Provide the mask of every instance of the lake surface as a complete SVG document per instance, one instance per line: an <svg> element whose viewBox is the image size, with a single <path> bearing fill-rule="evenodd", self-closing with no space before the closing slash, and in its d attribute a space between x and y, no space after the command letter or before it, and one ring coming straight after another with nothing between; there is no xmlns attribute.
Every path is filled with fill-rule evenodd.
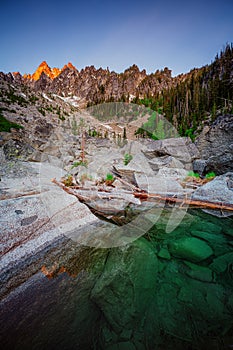
<svg viewBox="0 0 233 350"><path fill-rule="evenodd" d="M170 210L164 210L160 220L142 237L125 247L106 249L79 247L68 238L59 239L39 254L25 261L13 270L9 271L9 275L3 283L8 284L8 292L4 293L1 305L1 343L3 349L84 349L133 350L156 349L233 349L233 218L217 218L197 210L189 210L181 224L172 233L164 233ZM11 274L17 274L17 286L11 286Z"/></svg>

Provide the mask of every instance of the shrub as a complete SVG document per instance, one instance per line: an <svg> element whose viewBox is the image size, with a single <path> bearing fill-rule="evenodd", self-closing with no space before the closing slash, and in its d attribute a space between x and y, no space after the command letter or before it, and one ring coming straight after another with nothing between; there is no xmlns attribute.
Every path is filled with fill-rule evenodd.
<svg viewBox="0 0 233 350"><path fill-rule="evenodd" d="M66 176L62 181L65 186L69 187L73 185L73 178L71 174L70 174L66 175Z"/></svg>
<svg viewBox="0 0 233 350"><path fill-rule="evenodd" d="M72 169L76 167L81 166L87 167L87 161L75 161L77 162L73 162L73 164L71 168Z"/></svg>
<svg viewBox="0 0 233 350"><path fill-rule="evenodd" d="M185 136L190 137L193 142L195 141L196 134L195 136L194 132L196 131L196 128L189 128L191 129L187 129L185 132Z"/></svg>
<svg viewBox="0 0 233 350"><path fill-rule="evenodd" d="M129 163L133 158L134 157L130 154L126 153L124 156L124 165L128 165Z"/></svg>
<svg viewBox="0 0 233 350"><path fill-rule="evenodd" d="M106 175L106 179L104 180L109 181L115 180L114 179L114 178L113 174L109 173Z"/></svg>
<svg viewBox="0 0 233 350"><path fill-rule="evenodd" d="M105 181L106 185L112 185L113 181L114 183L114 178L113 174L109 173L106 175Z"/></svg>
<svg viewBox="0 0 233 350"><path fill-rule="evenodd" d="M210 172L206 174L205 177L205 178L209 180L215 178L216 176L217 175L213 172Z"/></svg>
<svg viewBox="0 0 233 350"><path fill-rule="evenodd" d="M36 109L43 115L44 117L45 115L45 110L41 107L40 107Z"/></svg>
<svg viewBox="0 0 233 350"><path fill-rule="evenodd" d="M200 178L200 175L199 174L192 171L189 171L187 176L190 177Z"/></svg>
<svg viewBox="0 0 233 350"><path fill-rule="evenodd" d="M6 92L6 96L7 96L9 102L14 103L18 103L20 106L27 107L28 102L27 102L25 98L19 95L15 95L14 91L13 90L9 90L11 91Z"/></svg>
<svg viewBox="0 0 233 350"><path fill-rule="evenodd" d="M33 95L29 97L29 101L33 104L35 104L35 102L39 100L39 98Z"/></svg>
<svg viewBox="0 0 233 350"><path fill-rule="evenodd" d="M11 128L19 129L23 129L23 126L19 125L16 123L11 122L4 117L5 116L0 115L0 133L1 131L10 132L11 130Z"/></svg>

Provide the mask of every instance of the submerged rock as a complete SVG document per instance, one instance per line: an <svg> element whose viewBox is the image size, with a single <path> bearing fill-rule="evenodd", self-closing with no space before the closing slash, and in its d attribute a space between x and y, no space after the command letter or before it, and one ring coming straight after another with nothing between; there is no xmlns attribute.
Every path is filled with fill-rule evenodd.
<svg viewBox="0 0 233 350"><path fill-rule="evenodd" d="M134 329L139 331L143 323L144 316L153 298L154 292L156 289L156 283L158 267L158 263L157 258L150 244L145 239L141 238L132 244L123 248L111 250L107 259L105 269L103 273L96 283L91 294L91 298L101 310L105 318L110 325L112 330L118 334L125 330L129 330Z"/></svg>
<svg viewBox="0 0 233 350"><path fill-rule="evenodd" d="M209 245L203 241L199 239L191 237L185 237L172 242L169 245L169 250L172 255L176 257L185 259L194 262L198 262L206 259L210 257L213 253L213 251Z"/></svg>
<svg viewBox="0 0 233 350"><path fill-rule="evenodd" d="M198 221L194 222L191 227L191 232L194 231L204 232L203 233L203 234L210 233L213 235L219 235L221 238L221 235L222 227L211 222L206 220L202 220L199 218L198 217Z"/></svg>
<svg viewBox="0 0 233 350"><path fill-rule="evenodd" d="M211 269L216 272L221 273L222 273L227 270L228 266L230 266L230 264L233 268L233 252L231 252L223 255L219 256L213 260L213 262L210 266Z"/></svg>
<svg viewBox="0 0 233 350"><path fill-rule="evenodd" d="M159 252L158 254L158 258L159 257L163 259L170 260L171 258L171 256L168 250L169 249L167 249L164 247L162 247Z"/></svg>
<svg viewBox="0 0 233 350"><path fill-rule="evenodd" d="M213 274L212 270L206 267L195 264L185 261L183 262L190 268L184 272L190 277L201 281L207 282L211 282L213 279Z"/></svg>
<svg viewBox="0 0 233 350"><path fill-rule="evenodd" d="M221 234L217 234L200 231L195 230L191 230L191 235L201 239L205 241L211 246L213 250L215 255L219 255L223 254L229 250L229 247L228 247L226 238Z"/></svg>

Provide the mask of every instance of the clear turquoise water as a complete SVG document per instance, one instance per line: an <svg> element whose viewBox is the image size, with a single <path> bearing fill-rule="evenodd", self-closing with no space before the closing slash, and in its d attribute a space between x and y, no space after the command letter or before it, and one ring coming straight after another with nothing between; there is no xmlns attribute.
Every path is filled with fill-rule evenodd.
<svg viewBox="0 0 233 350"><path fill-rule="evenodd" d="M8 295L2 302L1 322L2 344L4 349L127 349L229 349L233 348L233 219L221 219L194 210L189 212L178 228L169 234L165 233L167 215L166 210L161 218L147 234L126 247L109 249L79 248L72 242L65 240L45 251L44 255L26 262L22 267L25 272L31 270L35 271L26 279L20 276L22 284ZM47 272L53 270L50 277Z"/></svg>

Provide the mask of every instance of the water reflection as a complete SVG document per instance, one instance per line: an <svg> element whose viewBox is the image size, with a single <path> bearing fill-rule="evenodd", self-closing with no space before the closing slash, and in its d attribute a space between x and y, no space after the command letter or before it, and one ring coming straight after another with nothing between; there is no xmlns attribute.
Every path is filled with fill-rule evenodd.
<svg viewBox="0 0 233 350"><path fill-rule="evenodd" d="M233 345L233 242L232 218L219 219L194 210L188 213L179 227L171 233L165 233L169 213L164 211L163 216L147 234L131 244L122 248L100 249L81 247L66 243L66 248L59 246L55 261L54 256L41 263L39 272L29 278L26 282L5 298L2 304L2 329L4 349L144 349L230 349Z"/></svg>

